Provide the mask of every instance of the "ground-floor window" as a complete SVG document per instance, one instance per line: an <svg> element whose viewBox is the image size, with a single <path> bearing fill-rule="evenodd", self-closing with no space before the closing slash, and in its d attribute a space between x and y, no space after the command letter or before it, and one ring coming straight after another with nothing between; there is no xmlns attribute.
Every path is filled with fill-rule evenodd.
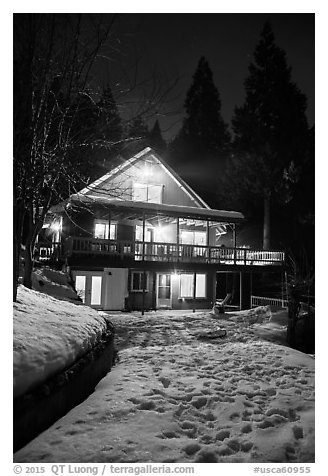
<svg viewBox="0 0 328 476"><path fill-rule="evenodd" d="M206 274L198 274L197 272L196 277L196 298L205 298L206 296Z"/></svg>
<svg viewBox="0 0 328 476"><path fill-rule="evenodd" d="M139 291L148 290L148 273L141 272L137 271L133 271L131 277L131 291Z"/></svg>
<svg viewBox="0 0 328 476"><path fill-rule="evenodd" d="M180 298L194 298L194 273L185 273L180 275ZM196 273L196 281L195 298L206 298L206 274Z"/></svg>

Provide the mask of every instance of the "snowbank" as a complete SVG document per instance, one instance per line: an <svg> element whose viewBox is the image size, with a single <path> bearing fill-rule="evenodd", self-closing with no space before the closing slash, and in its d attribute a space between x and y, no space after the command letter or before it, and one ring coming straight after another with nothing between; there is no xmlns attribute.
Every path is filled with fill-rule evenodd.
<svg viewBox="0 0 328 476"><path fill-rule="evenodd" d="M14 352L13 362L14 382L14 397L20 396L53 374L67 367L92 347L96 340L106 329L106 320L92 309L88 307L58 300L50 296L19 286L17 301L14 305L14 322L13 326L14 336L13 348Z"/></svg>
<svg viewBox="0 0 328 476"><path fill-rule="evenodd" d="M42 293L55 297L59 299L64 300L75 302L81 302L72 286L69 284L67 275L64 271L55 270L49 267L44 266L41 268L35 268L32 273L32 285L33 289Z"/></svg>
<svg viewBox="0 0 328 476"><path fill-rule="evenodd" d="M120 362L98 385L94 393L80 405L72 410L14 456L15 462L111 462L115 463L136 462L280 462L301 463L314 461L314 359L303 353L264 340L255 334L262 324L242 325L231 319L220 319L220 327L227 329L227 338L204 342L198 339L200 333L217 329L218 323L209 313L201 312L194 313L168 311L164 312L151 312L146 315L117 313L109 316L116 329L117 346L120 350Z"/></svg>

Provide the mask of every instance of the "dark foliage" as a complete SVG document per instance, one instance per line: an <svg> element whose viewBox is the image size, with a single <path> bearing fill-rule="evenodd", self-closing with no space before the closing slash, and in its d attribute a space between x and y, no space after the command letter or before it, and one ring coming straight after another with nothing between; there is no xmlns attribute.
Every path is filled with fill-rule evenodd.
<svg viewBox="0 0 328 476"><path fill-rule="evenodd" d="M158 119L156 119L156 120L153 127L149 133L149 146L153 148L156 152L161 153L165 152L166 148L166 144L162 136L162 134L160 126Z"/></svg>
<svg viewBox="0 0 328 476"><path fill-rule="evenodd" d="M249 75L245 81L246 98L243 106L236 108L232 122L234 132L233 155L229 162L226 174L221 181L219 188L221 196L251 216L263 214L263 247L269 249L271 238L271 218L273 208L283 216L290 211L289 208L292 201L296 204L296 196L301 188L300 176L308 181L308 173L314 164L314 158L310 152L310 135L305 112L307 103L306 97L291 79L291 70L287 65L285 52L275 44L274 36L270 24L266 23L261 34L260 40L255 50L253 62L249 65ZM306 179L304 174L307 168Z"/></svg>
<svg viewBox="0 0 328 476"><path fill-rule="evenodd" d="M170 145L169 152L170 161L187 182L191 184L202 195L213 204L213 195L209 192L214 186L213 178L224 170L230 146L230 136L227 126L221 117L221 100L218 90L213 81L213 74L206 59L201 56L191 85L188 91L184 105L186 114L181 130Z"/></svg>

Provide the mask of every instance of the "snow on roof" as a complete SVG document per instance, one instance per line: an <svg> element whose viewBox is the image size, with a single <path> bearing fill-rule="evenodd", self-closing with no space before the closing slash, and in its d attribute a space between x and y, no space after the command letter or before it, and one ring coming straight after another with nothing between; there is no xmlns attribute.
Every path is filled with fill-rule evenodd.
<svg viewBox="0 0 328 476"><path fill-rule="evenodd" d="M120 200L109 197L93 195L84 195L76 194L71 196L71 200L75 203L77 202L83 204L100 204L118 208L131 209L141 212L152 212L159 214L179 217L183 218L206 219L217 220L221 222L232 223L243 221L244 217L241 212L202 208L185 206L136 201Z"/></svg>

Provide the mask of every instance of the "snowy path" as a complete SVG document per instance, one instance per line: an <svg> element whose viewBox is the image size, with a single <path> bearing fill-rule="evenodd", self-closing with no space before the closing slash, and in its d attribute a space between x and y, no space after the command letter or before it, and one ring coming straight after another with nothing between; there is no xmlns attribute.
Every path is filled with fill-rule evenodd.
<svg viewBox="0 0 328 476"><path fill-rule="evenodd" d="M131 314L115 314L111 318L117 329L117 340L120 351L120 363L101 381L92 395L15 455L15 462L274 462L314 462L314 360L305 354L262 340L255 335L259 325L243 326L232 321L216 321L207 312L185 313L168 313L150 313L143 317ZM196 339L199 333L216 328L219 324L228 330L227 338L210 341Z"/></svg>

